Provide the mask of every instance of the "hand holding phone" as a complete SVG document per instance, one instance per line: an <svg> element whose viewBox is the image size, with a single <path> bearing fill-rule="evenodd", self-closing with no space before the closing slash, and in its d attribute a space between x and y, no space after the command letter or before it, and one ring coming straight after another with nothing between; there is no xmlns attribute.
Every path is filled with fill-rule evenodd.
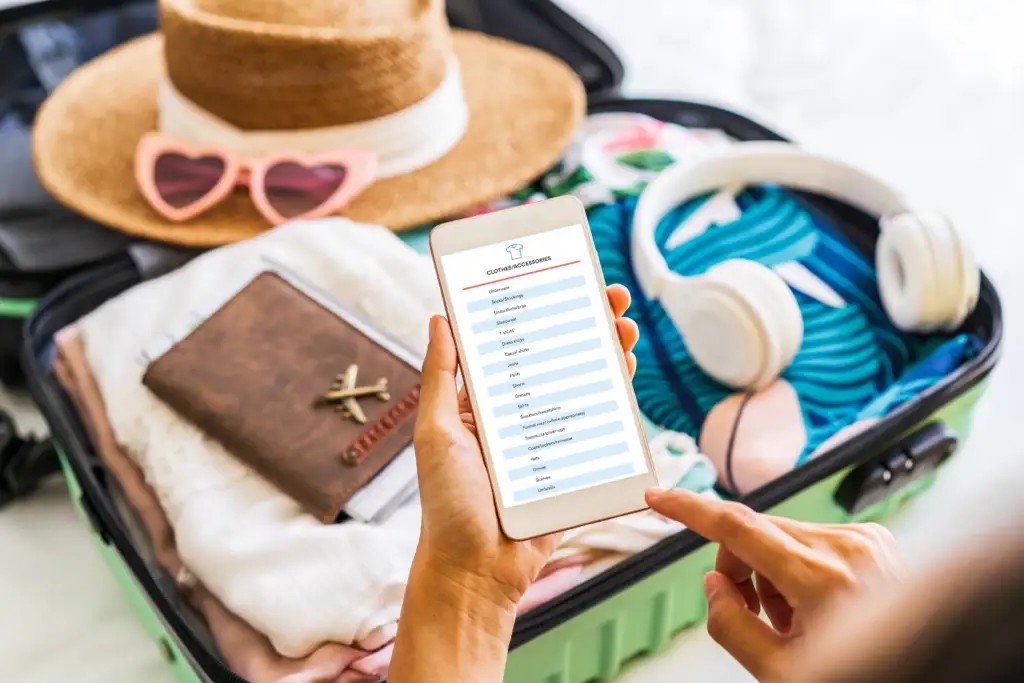
<svg viewBox="0 0 1024 683"><path fill-rule="evenodd" d="M628 360L623 353L582 205L573 198L559 198L438 226L431 234L431 245L466 387L466 393L502 531L511 539L525 539L644 509L643 491L657 483L630 383Z"/></svg>
<svg viewBox="0 0 1024 683"><path fill-rule="evenodd" d="M448 321L438 315L431 320L430 343L423 369L421 396L415 440L423 513L423 529L416 565L443 562L446 566L425 568L431 577L439 572L461 582L467 575L499 588L496 599L507 601L510 610L544 567L555 546L558 534L545 535L522 542L511 541L500 530L494 510L494 503L467 393L456 389L457 356ZM608 287L608 300L615 317L615 325L631 374L637 363L632 351L640 332L632 320L622 317L630 302L628 290L620 285ZM485 587L475 586L477 593L489 591Z"/></svg>

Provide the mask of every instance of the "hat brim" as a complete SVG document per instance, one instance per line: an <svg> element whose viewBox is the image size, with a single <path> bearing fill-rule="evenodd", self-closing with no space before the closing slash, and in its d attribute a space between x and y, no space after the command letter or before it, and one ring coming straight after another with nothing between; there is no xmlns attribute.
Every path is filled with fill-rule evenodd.
<svg viewBox="0 0 1024 683"><path fill-rule="evenodd" d="M464 91L470 114L466 133L444 157L417 171L375 182L341 212L349 218L401 230L448 217L518 189L541 174L560 157L584 111L585 96L579 79L565 64L541 51L477 33L453 30L453 46L460 65ZM133 169L135 149L140 138L157 127L157 85L164 68L161 36L151 35L127 43L74 71L48 99L38 113L33 134L33 150L37 172L44 186L64 204L92 219L125 232L149 239L201 247L216 246L255 236L269 227L245 193L237 192L203 215L183 223L170 222L152 209L136 186Z"/></svg>

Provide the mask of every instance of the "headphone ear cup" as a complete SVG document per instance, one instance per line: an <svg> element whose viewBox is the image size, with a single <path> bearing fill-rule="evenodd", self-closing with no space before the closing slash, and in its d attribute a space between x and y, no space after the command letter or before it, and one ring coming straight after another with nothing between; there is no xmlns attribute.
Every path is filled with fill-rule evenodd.
<svg viewBox="0 0 1024 683"><path fill-rule="evenodd" d="M737 295L742 297L757 316L770 352L762 372L750 387L756 389L763 388L775 380L792 362L799 350L803 340L803 323L801 311L793 292L781 277L770 268L755 261L743 259L733 259L717 264L706 273L711 279L730 283Z"/></svg>
<svg viewBox="0 0 1024 683"><path fill-rule="evenodd" d="M717 264L701 276L687 280L686 293L680 291L668 313L675 319L690 353L699 367L710 376L721 383L736 389L759 389L771 383L792 361L802 342L803 327L801 314L794 296L784 281L770 269L754 261L736 259Z"/></svg>
<svg viewBox="0 0 1024 683"><path fill-rule="evenodd" d="M876 247L876 266L882 303L894 324L902 330L921 333L936 330L953 330L961 324L976 304L980 277L971 251L960 238L952 224L943 217L906 213L882 219L882 231Z"/></svg>
<svg viewBox="0 0 1024 683"><path fill-rule="evenodd" d="M899 329L908 330L919 329L923 323L933 317L931 310L935 287L933 283L934 271L930 247L922 231L918 229L915 219L908 214L883 219L881 233L876 245L876 266L880 296L884 307L891 320Z"/></svg>
<svg viewBox="0 0 1024 683"><path fill-rule="evenodd" d="M973 311L977 305L980 293L980 283L981 275L972 249L968 241L964 239L956 225L947 218L943 217L956 243L958 254L958 261L961 272L961 289L959 293L960 307L956 317L955 327L959 327Z"/></svg>

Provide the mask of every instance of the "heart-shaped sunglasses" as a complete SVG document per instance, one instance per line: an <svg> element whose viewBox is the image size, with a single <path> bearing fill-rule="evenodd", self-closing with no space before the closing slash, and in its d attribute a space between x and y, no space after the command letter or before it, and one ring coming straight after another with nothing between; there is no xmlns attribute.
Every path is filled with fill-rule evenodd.
<svg viewBox="0 0 1024 683"><path fill-rule="evenodd" d="M143 136L137 147L135 161L136 180L144 196L153 208L168 219L180 222L196 217L220 202L238 186L248 186L250 196L257 210L273 225L296 219L317 218L337 212L374 181L377 157L373 152L355 149L337 150L312 156L284 153L243 161L230 151L214 148L197 149L161 134L150 133Z"/></svg>

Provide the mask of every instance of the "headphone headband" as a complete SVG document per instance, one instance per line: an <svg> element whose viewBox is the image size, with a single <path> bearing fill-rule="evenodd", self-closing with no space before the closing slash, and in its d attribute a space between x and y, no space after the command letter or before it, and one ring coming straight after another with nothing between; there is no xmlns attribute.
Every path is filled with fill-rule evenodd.
<svg viewBox="0 0 1024 683"><path fill-rule="evenodd" d="M647 186L640 197L634 216L631 247L635 276L645 296L659 302L681 336L691 358L702 371L722 384L745 391L765 388L791 364L803 343L803 322L799 301L778 273L756 261L734 257L717 263L698 276L687 277L671 271L656 241L656 227L663 217L683 202L715 190L767 183L811 192L848 203L879 219L880 236L875 249L879 291L888 316L899 329L910 331L952 330L961 324L977 299L979 276L972 254L949 221L918 211L893 187L852 165L798 149L785 143L739 143L712 155L670 167Z"/></svg>
<svg viewBox="0 0 1024 683"><path fill-rule="evenodd" d="M885 217L912 211L909 202L893 187L875 176L847 163L822 155L805 151L793 145L779 142L744 142L728 146L707 156L673 165L651 182L641 194L633 219L631 253L638 282L648 298L659 299L669 278L673 276L655 241L655 230L659 221L673 208L694 197L732 185L742 186L767 183L810 192L845 202L874 216Z"/></svg>

